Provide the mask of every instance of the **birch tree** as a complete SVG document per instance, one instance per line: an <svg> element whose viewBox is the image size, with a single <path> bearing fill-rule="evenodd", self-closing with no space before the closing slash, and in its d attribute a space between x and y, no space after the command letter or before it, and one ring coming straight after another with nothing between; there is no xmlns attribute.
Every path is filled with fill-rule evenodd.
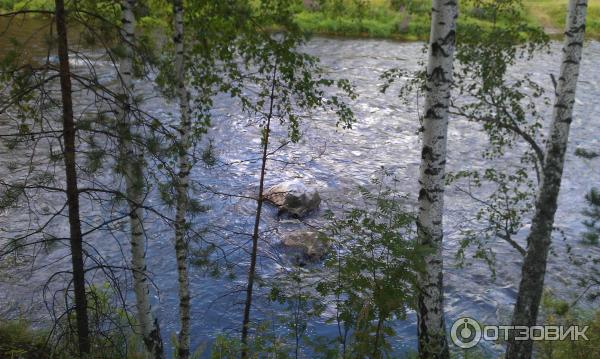
<svg viewBox="0 0 600 359"><path fill-rule="evenodd" d="M117 294L120 305L126 306L116 271L121 268L106 262L92 240L99 231L114 231L112 224L130 215L129 207L123 214L116 202L138 203L116 188L111 178L108 184L97 174L112 165L115 152L126 161L116 161L118 172L122 175L131 157L123 146L113 147L116 138L131 151L140 144L133 131L129 131L135 114L140 121L144 120L131 95L132 62L121 59L114 63L118 77L126 86L117 90L110 84L108 88L97 78L96 57L87 52L90 46L105 50L111 60L124 53L117 50L125 48L127 57L132 58L133 46L113 46L127 34L128 39L117 43L132 45L134 28L130 27L128 21L117 24L120 13L113 7L108 10L95 2L82 1L68 4L66 11L64 2L56 3L56 10L31 10L25 9L2 15L10 18L31 13L56 16L48 19L56 23L60 44L57 58L52 55L53 44L49 43L45 57L20 57L27 47L16 41L3 57L1 66L3 89L0 114L9 118L14 117L22 120L16 132L2 134L11 149L28 148L34 153L41 142L48 141L47 158L30 158L28 167L33 174L35 161L43 161L35 173L41 176L35 186L24 176L11 181L0 180L0 185L7 190L0 194L0 207L14 207L31 193L42 189L49 198L54 193L64 193L66 200L64 206L39 210L29 205L30 213L47 215L44 220L30 225L23 231L15 226L0 250L0 259L30 247L35 257L35 247L39 245L49 249L62 241L68 240L73 254L72 263L74 279L67 278L63 299L53 295L46 304L59 329L54 332L59 341L64 342L73 337L80 342L77 351L85 353L102 344L109 319L98 316L100 302L92 289L86 288L85 277L91 276L98 280L96 273L102 272ZM90 205L98 205L106 209L98 225L90 225ZM75 23L81 35L69 43L66 39L66 24ZM63 271L49 274L45 288L64 279ZM69 218L71 230L69 236L63 236L60 232L62 218ZM86 70L70 65L74 58L86 64ZM110 109L116 109L116 122L106 116ZM135 49L136 61L140 59L139 40ZM54 127L59 112L63 119L58 127ZM61 91L56 91L56 79L61 79ZM63 102L54 98L54 94L63 95ZM139 180L138 172L128 178ZM59 166L56 161L63 160L66 167ZM68 318L68 323L63 325L62 318ZM162 131L158 128L152 128L156 134ZM86 186L77 186L84 181ZM66 208L70 215L63 214ZM134 125L141 128L141 122ZM137 267L146 269L144 264ZM86 261L92 262L84 267Z"/></svg>
<svg viewBox="0 0 600 359"><path fill-rule="evenodd" d="M587 0L570 0L566 24L561 67L556 90L553 117L545 150L544 162L541 173L541 181L536 200L535 211L527 241L528 245L522 268L522 275L512 320L512 326L532 326L536 324L539 306L542 297L548 254L550 247L558 196L560 188L570 126L572 119L584 37L586 21ZM511 340L508 344L506 358L530 358L532 353L532 342Z"/></svg>
<svg viewBox="0 0 600 359"><path fill-rule="evenodd" d="M117 267L105 261L92 240L99 231L111 230L111 224L124 217L116 213L113 200L123 200L127 197L97 176L98 171L107 168L104 154L114 153L111 140L120 134L113 126L115 122L104 116L108 108L124 108L122 97L115 95L115 90L102 85L97 76L94 56L90 56L80 44L89 45L87 38L93 38L108 52L118 26L93 8L86 8L89 2L69 3L67 10L63 1L56 1L54 10L31 10L25 9L2 15L12 18L33 13L53 16L47 26L47 35L54 37L51 23L55 23L57 31L57 57L52 56L55 43L48 42L45 57L19 55L30 47L16 41L3 55L1 68L3 87L0 113L3 118L18 118L17 132L1 134L9 147L16 151L25 148L33 154L23 162L28 174L8 181L0 179L3 191L0 195L0 208L16 208L20 201L35 203L29 196L41 190L44 195L40 199L54 201L53 194L63 194L67 201L62 205L63 198L57 198L59 205L39 210L30 204L26 208L30 216L44 215L43 220L32 222L24 228L6 228L8 237L1 240L0 261L7 256L31 248L32 266L37 255L36 247L41 246L49 251L68 239L72 269L68 274L63 298L53 294L47 299L45 291L43 299L55 324L53 334L72 356L70 338L76 341L78 354L86 357L92 348L97 350L108 327L113 327L101 313L98 297L92 288L86 288L85 277L90 276L98 281L97 273L102 272L120 298L119 279L115 274ZM44 290L65 280L64 271L43 268L48 277ZM102 220L90 226L90 205L107 206ZM67 24L76 24L81 36L67 41ZM62 236L62 218L69 219L69 236ZM86 72L70 64L75 59L87 64ZM42 142L46 144L42 151L35 151ZM56 79L60 79L60 91L56 90ZM56 128L58 114L63 119ZM30 40L36 37L32 34L25 34ZM45 153L42 157L33 156L36 153ZM57 163L64 159L64 167ZM32 182L28 177L39 178ZM102 24L95 22L100 17ZM54 95L61 95L60 101Z"/></svg>
<svg viewBox="0 0 600 359"><path fill-rule="evenodd" d="M185 359L189 357L190 349L190 300L188 266L188 246L186 240L186 216L189 200L188 196L189 176L191 168L191 163L188 152L191 147L191 139L192 129L189 93L186 84L186 69L185 62L186 58L184 32L184 9L182 0L173 0L173 7L174 18L173 22L174 30L173 40L175 47L175 66L177 94L180 111L178 159L179 172L175 179L176 195L175 240L175 248L177 263L179 290L179 310L180 330L178 340L178 358Z"/></svg>
<svg viewBox="0 0 600 359"><path fill-rule="evenodd" d="M120 159L125 178L126 190L129 206L130 233L133 279L133 283L136 300L137 318L139 330L147 349L154 358L163 358L164 354L158 322L153 316L149 295L150 291L147 279L147 272L145 254L145 238L143 225L144 179L143 165L144 161L143 154L134 146L133 139L137 135L135 129L135 118L129 110L133 102L133 58L135 38L135 28L136 22L133 10L136 4L135 0L123 0L121 4L122 16L122 37L125 43L119 65L119 73L121 85L120 103L117 112L120 129Z"/></svg>
<svg viewBox="0 0 600 359"><path fill-rule="evenodd" d="M425 258L425 270L420 275L419 282L421 287L419 292L417 313L418 321L419 353L421 358L449 358L449 352L445 331L443 304L443 262L442 257L444 186L449 101L452 78L458 5L456 1L434 0L432 8L430 41L427 70L425 103L422 132L423 139L419 180L420 188L418 197L419 211L417 222L417 236L420 244L431 247L434 251Z"/></svg>

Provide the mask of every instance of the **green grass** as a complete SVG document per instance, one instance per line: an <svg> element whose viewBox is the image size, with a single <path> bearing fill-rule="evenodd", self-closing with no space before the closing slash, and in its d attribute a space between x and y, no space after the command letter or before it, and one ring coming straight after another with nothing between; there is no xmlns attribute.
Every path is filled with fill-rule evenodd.
<svg viewBox="0 0 600 359"><path fill-rule="evenodd" d="M305 30L314 34L353 37L390 38L401 40L421 40L427 38L429 31L429 16L430 6L425 0L412 0L405 11L398 11L392 6L392 2L384 0L371 0L367 1L349 0L329 0L317 9L299 8L295 18L300 27Z"/></svg>
<svg viewBox="0 0 600 359"><path fill-rule="evenodd" d="M549 33L556 34L562 34L566 18L567 0L525 0L524 4L531 21L546 28ZM587 38L600 39L600 0L589 0L587 16L586 34Z"/></svg>
<svg viewBox="0 0 600 359"><path fill-rule="evenodd" d="M296 20L300 27L307 31L315 34L351 37L389 38L401 40L427 40L429 33L430 0L354 0L327 0L323 6L310 8L298 8L296 14ZM550 35L558 38L562 36L567 8L567 0L524 0L522 18L526 23L543 27ZM600 39L600 0L590 0L588 12L587 38ZM490 23L482 14L477 12L470 4L461 6L458 26L475 23L485 26ZM400 11L398 3L405 3L404 11ZM500 19L500 23L511 20L507 19Z"/></svg>
<svg viewBox="0 0 600 359"><path fill-rule="evenodd" d="M40 329L32 328L26 320L14 320L8 321L0 320L0 359L73 359L72 350L67 348L76 348L76 343L72 342L65 343L64 340L75 340L73 336L66 335L61 342L57 343L53 337L49 337L49 329L45 328ZM116 354L125 352L124 348L120 348L119 352L115 351L111 346L115 344L115 340L111 341L103 337L98 337L92 338L94 345L90 359L143 359L148 357L139 349L142 345L140 339L133 336L123 345L127 345L127 356Z"/></svg>
<svg viewBox="0 0 600 359"><path fill-rule="evenodd" d="M0 358L43 359L50 358L49 351L46 342L47 333L31 329L27 322L21 321L0 321Z"/></svg>
<svg viewBox="0 0 600 359"><path fill-rule="evenodd" d="M573 341L569 340L557 341L542 341L536 342L537 357L541 359L577 359L600 358L600 311L587 310L583 310L579 308L571 308L568 303L557 299L546 293L542 303L542 308L545 315L545 325L562 325L567 326L576 325L580 327L589 326L585 334L589 340L583 340Z"/></svg>
<svg viewBox="0 0 600 359"><path fill-rule="evenodd" d="M0 0L0 9L11 10L30 9L34 9L38 10L40 9L49 10L54 8L54 1L46 0Z"/></svg>
<svg viewBox="0 0 600 359"><path fill-rule="evenodd" d="M313 34L351 37L389 38L406 41L427 40L429 33L429 19L432 0L305 0L304 4L316 4L303 6L301 1L294 7L295 19L302 29ZM541 26L552 36L556 38L562 37L568 0L523 0L524 11L521 18L531 25ZM600 0L589 0L586 38L600 40ZM26 7L32 9L40 8L51 9L53 5L53 0L0 0L0 9L9 10ZM487 22L473 9L471 1L462 1L459 17L459 26L476 22L480 24Z"/></svg>
<svg viewBox="0 0 600 359"><path fill-rule="evenodd" d="M302 12L297 14L295 19L301 28L309 32L325 35L332 35L358 37L393 38L408 40L415 40L421 37L416 35L424 30L423 26L419 26L424 22L411 23L408 29L404 30L398 29L403 20L402 16L398 14L393 14L389 16L380 18L368 18L360 20L348 15L343 15L335 17L331 17L323 13L314 13Z"/></svg>

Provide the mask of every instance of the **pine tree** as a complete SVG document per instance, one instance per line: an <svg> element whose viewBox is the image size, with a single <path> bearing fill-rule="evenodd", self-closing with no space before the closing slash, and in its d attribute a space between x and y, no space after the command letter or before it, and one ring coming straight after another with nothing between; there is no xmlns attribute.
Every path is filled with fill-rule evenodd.
<svg viewBox="0 0 600 359"><path fill-rule="evenodd" d="M83 259L83 242L79 209L79 194L77 181L76 158L75 139L76 135L73 114L71 75L69 63L67 29L64 0L55 0L55 18L58 36L58 52L60 71L59 70L62 102L64 156L66 179L66 188L70 234L71 255L75 296L75 313L76 311L78 345L80 358L86 358L90 351L90 343L86 293L85 286L85 271Z"/></svg>

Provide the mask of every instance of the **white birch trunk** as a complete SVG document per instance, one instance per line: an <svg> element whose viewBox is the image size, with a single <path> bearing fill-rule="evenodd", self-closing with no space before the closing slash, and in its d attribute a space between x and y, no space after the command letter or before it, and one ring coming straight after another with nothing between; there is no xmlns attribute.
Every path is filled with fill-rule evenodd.
<svg viewBox="0 0 600 359"><path fill-rule="evenodd" d="M512 325L536 326L539 305L542 297L548 252L551 244L551 238L563 170L565 154L567 148L568 138L572 117L584 38L586 20L587 0L570 0L566 24L564 45L562 51L562 61L559 78L556 90L552 121L545 152L545 159L542 170L542 177L536 201L535 213L532 220L531 229L527 239L528 246L522 269L522 275L512 320ZM532 341L516 341L509 341L506 358L511 359L530 358L532 353Z"/></svg>
<svg viewBox="0 0 600 359"><path fill-rule="evenodd" d="M180 107L180 112L178 160L179 172L175 180L175 184L177 196L176 201L175 236L175 249L178 269L180 330L178 338L178 359L188 359L190 352L190 300L188 266L188 247L186 237L186 217L189 200L188 196L189 176L191 168L191 163L188 152L191 146L191 136L192 130L191 115L189 103L189 94L185 81L185 63L184 12L182 0L173 0L174 24L175 65L177 93Z"/></svg>
<svg viewBox="0 0 600 359"><path fill-rule="evenodd" d="M144 196L144 190L143 155L135 147L130 138L135 133L136 121L128 109L133 100L133 84L132 80L133 62L133 47L135 39L135 17L133 11L135 0L123 0L121 4L122 10L122 35L125 42L125 52L119 63L119 72L122 89L120 96L119 116L120 124L123 128L120 148L124 169L127 195L130 206L130 234L134 293L135 291L138 328L147 349L153 358L160 359L164 358L164 354L157 320L153 318L150 300L150 290L147 278L147 271L145 255L145 238L143 226L144 213L142 207Z"/></svg>
<svg viewBox="0 0 600 359"><path fill-rule="evenodd" d="M420 274L417 316L418 320L419 354L421 358L449 358L449 350L446 338L443 305L443 267L442 252L445 173L448 114L453 68L457 14L458 12L456 0L433 0L432 9L430 43L428 58L426 91L423 124L423 142L419 181L420 187L418 200L419 204L419 212L417 224L418 243L431 247L434 252L425 258L426 266L424 273Z"/></svg>

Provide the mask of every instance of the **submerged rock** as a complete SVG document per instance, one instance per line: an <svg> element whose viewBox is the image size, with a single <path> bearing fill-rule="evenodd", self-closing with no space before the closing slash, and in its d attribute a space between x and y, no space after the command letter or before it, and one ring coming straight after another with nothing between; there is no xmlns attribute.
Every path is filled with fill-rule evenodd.
<svg viewBox="0 0 600 359"><path fill-rule="evenodd" d="M316 262L322 259L327 253L330 247L330 243L327 237L316 231L297 231L286 234L282 241L281 245L286 249L294 264L303 266L307 263Z"/></svg>
<svg viewBox="0 0 600 359"><path fill-rule="evenodd" d="M287 213L296 217L302 217L319 207L321 199L317 190L313 188L309 188L303 183L298 180L292 180L290 181L286 181L271 187L264 192L265 200L279 207L279 214Z"/></svg>

